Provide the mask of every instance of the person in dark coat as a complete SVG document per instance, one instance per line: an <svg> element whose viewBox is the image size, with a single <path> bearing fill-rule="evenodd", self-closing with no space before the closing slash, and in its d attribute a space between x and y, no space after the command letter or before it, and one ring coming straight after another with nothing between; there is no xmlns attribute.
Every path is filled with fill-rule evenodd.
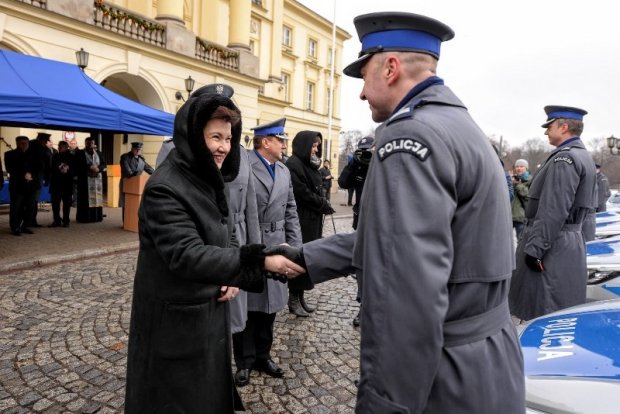
<svg viewBox="0 0 620 414"><path fill-rule="evenodd" d="M239 247L234 231L235 224L228 202L228 191L224 183L237 177L239 166L239 143L241 132L241 115L232 101L225 96L206 94L187 100L175 117L174 133L175 149L152 175L146 184L139 212L139 234L140 244L134 284L128 346L125 412L129 414L142 413L229 414L243 407L233 383L231 359L229 300L237 294L239 288L252 292L261 292L266 282L266 271L284 274L298 274L304 269L281 256L265 258L264 245L254 244Z"/></svg>
<svg viewBox="0 0 620 414"><path fill-rule="evenodd" d="M288 281L298 287L297 281L316 283L360 270L363 274L360 357L360 377L355 412L361 414L391 413L460 414L523 414L525 410L525 387L523 359L515 327L509 313L507 298L514 261L511 215L504 172L488 139L457 97L437 74L440 44L455 34L448 26L434 19L406 12L378 12L355 17L354 22L363 47L359 59L343 69L346 75L364 79L360 98L368 101L374 122L382 122L375 132L376 149L371 160L365 184L357 232L348 234L342 233L304 244L301 252L286 246L275 246L272 250L282 252L288 249L290 257L306 264L309 275Z"/></svg>
<svg viewBox="0 0 620 414"><path fill-rule="evenodd" d="M525 209L526 227L518 244L516 254L517 266L513 273L510 289L510 309L513 315L522 320L527 320L568 307L586 303L587 265L583 226L597 205L595 164L580 137L584 127L583 118L587 112L579 108L552 105L544 107L548 120L542 125L551 145L556 147L537 171L531 181L528 193L528 202Z"/></svg>
<svg viewBox="0 0 620 414"><path fill-rule="evenodd" d="M322 137L320 133L315 131L301 131L294 138L292 142L292 156L285 162L290 172L303 243L322 238L323 220L325 214L333 214L334 211L329 202L323 195L322 188L322 177L318 171L322 153ZM306 317L316 309L305 302L304 290L298 290L289 288L289 295L288 304L290 312L297 316Z"/></svg>
<svg viewBox="0 0 620 414"><path fill-rule="evenodd" d="M355 191L355 203L353 207L353 219L352 226L355 231L358 224L360 207L364 184L366 179L370 162L374 149L374 138L370 136L366 136L359 140L352 159L343 169L338 179L338 183L341 188L348 189L353 188ZM361 292L362 276L361 272L356 272L357 291L356 300L361 304ZM353 326L358 327L360 323L361 308L353 320Z"/></svg>
<svg viewBox="0 0 620 414"><path fill-rule="evenodd" d="M344 189L349 189L353 188L355 193L355 203L353 206L353 229L357 229L357 225L362 194L365 180L367 175L369 163L372 156L372 150L374 143L374 137L368 136L359 140L352 159L343 169L338 178L338 185Z"/></svg>
<svg viewBox="0 0 620 414"><path fill-rule="evenodd" d="M331 166L330 161L326 159L323 162L323 167L319 169L319 174L320 172L323 182L323 194L329 202L331 197L331 192L333 177L331 171Z"/></svg>
<svg viewBox="0 0 620 414"><path fill-rule="evenodd" d="M29 227L43 227L37 222L38 209L38 205L42 188L48 186L49 182L51 167L51 158L54 152L51 146L51 134L39 132L36 138L30 141L28 152L32 169L33 178L35 182L35 190L33 200L33 205L31 209L31 214L26 220Z"/></svg>
<svg viewBox="0 0 620 414"><path fill-rule="evenodd" d="M77 198L76 221L83 223L95 222L99 222L103 220L103 173L106 169L106 162L103 156L96 148L94 137L89 137L85 139L85 149L76 151L75 158L75 169L77 177Z"/></svg>
<svg viewBox="0 0 620 414"><path fill-rule="evenodd" d="M15 138L16 144L16 149L6 152L4 156L6 169L9 176L9 186L10 204L9 221L11 233L16 236L21 236L22 233L27 234L32 234L33 232L28 226L28 220L32 215L32 210L35 204L34 202L35 192L38 187L38 181L34 179L35 175L31 156L28 150L30 144L28 136L19 136Z"/></svg>
<svg viewBox="0 0 620 414"><path fill-rule="evenodd" d="M74 160L74 156L69 150L69 144L65 141L60 141L58 145L58 152L52 156L49 191L50 191L53 216L53 222L47 227L69 227L70 223L70 210L72 205L73 187L73 180L75 173ZM62 202L62 218L60 214L60 206Z"/></svg>

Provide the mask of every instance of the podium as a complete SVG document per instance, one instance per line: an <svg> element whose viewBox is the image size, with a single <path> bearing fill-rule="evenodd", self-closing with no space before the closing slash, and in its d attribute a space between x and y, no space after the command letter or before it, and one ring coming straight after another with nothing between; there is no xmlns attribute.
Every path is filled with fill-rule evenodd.
<svg viewBox="0 0 620 414"><path fill-rule="evenodd" d="M145 185L150 175L144 173L138 176L123 179L124 204L123 217L124 220L123 225L123 229L129 231L138 232L138 211Z"/></svg>
<svg viewBox="0 0 620 414"><path fill-rule="evenodd" d="M121 170L120 165L116 164L117 165L107 165L107 207L119 207L120 184L121 176Z"/></svg>

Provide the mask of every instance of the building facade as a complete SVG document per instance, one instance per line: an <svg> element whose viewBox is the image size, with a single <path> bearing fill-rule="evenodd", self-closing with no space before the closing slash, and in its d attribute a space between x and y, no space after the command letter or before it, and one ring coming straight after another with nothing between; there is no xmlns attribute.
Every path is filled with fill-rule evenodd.
<svg viewBox="0 0 620 414"><path fill-rule="evenodd" d="M235 90L234 100L243 112L243 131L242 142L251 147L251 127L287 116L287 132L292 136L304 129L318 130L325 137L324 156L336 164L340 123L340 98L343 42L352 36L340 28L334 30L331 22L294 0L0 0L0 48L38 57L72 63L76 62L76 51L83 49L90 55L85 73L106 88L143 104L174 114L188 95L184 80L190 76L195 82L194 90L206 84L218 82L230 84ZM161 136L109 134L99 137L99 146L110 164L118 163L121 154L128 151L132 141L144 141L144 156L153 166L162 141ZM13 145L16 135L27 135L33 138L39 130L4 126L0 124L0 156ZM67 138L72 131L48 131L54 142ZM88 134L76 133L80 147Z"/></svg>

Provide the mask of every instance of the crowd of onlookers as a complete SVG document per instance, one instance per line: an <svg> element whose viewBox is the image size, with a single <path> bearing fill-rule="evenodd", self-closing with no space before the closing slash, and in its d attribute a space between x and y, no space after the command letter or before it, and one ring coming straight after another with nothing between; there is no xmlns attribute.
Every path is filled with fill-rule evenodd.
<svg viewBox="0 0 620 414"><path fill-rule="evenodd" d="M86 137L84 149L79 149L77 140L61 141L55 150L50 134L39 132L34 140L22 135L15 137L16 148L6 152L4 156L4 168L8 176L10 203L10 215L9 220L11 233L16 236L34 233L33 229L44 225L37 220L38 206L42 190L47 187L51 200L53 219L52 223L47 223L48 227L69 227L71 208L76 207L76 222L94 222L103 220L103 175L106 169L106 165L103 155L97 151L94 138Z"/></svg>

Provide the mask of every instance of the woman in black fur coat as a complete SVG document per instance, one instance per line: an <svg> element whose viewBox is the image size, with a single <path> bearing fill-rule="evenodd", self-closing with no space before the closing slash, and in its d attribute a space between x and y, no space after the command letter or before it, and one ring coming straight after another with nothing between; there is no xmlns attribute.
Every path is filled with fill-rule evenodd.
<svg viewBox="0 0 620 414"><path fill-rule="evenodd" d="M228 96L213 94L203 94L189 99L175 116L174 139L175 147L147 182L139 212L139 230L140 248L134 284L127 364L126 413L151 413L158 412L227 414L243 408L234 385L231 367L230 321L228 300L235 296L239 288L252 292L261 292L265 284L266 270L293 276L304 270L282 256L265 256L262 245L257 244L238 247L233 231L234 221L229 213L225 183L235 178L239 171L240 112Z"/></svg>

